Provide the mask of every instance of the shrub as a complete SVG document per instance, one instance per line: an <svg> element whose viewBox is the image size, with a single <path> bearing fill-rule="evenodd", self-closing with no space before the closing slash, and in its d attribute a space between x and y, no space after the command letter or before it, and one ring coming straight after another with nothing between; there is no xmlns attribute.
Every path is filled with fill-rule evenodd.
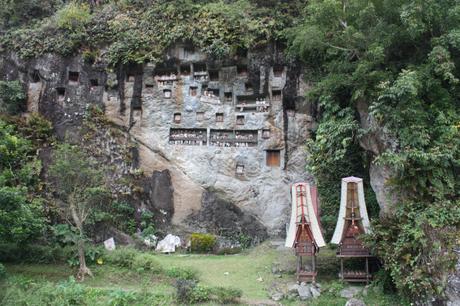
<svg viewBox="0 0 460 306"><path fill-rule="evenodd" d="M210 300L211 290L207 287L200 285L195 281L180 279L176 281L177 296L177 300L182 303L191 304L202 302L206 302Z"/></svg>
<svg viewBox="0 0 460 306"><path fill-rule="evenodd" d="M56 13L56 23L59 28L64 29L70 30L83 29L86 24L90 21L91 15L89 6L84 4L80 4L73 2L71 2L65 6Z"/></svg>
<svg viewBox="0 0 460 306"><path fill-rule="evenodd" d="M4 279L5 277L6 279L6 270L4 266L2 266L4 265L0 263L0 281Z"/></svg>
<svg viewBox="0 0 460 306"><path fill-rule="evenodd" d="M135 249L128 247L121 247L109 252L108 251L105 257L106 262L117 266L131 268L133 265L133 261L137 254L137 252Z"/></svg>
<svg viewBox="0 0 460 306"><path fill-rule="evenodd" d="M25 103L26 101L26 94L20 82L16 80L17 81L0 81L0 112L3 111L13 115L20 113L21 111L25 111L26 107Z"/></svg>
<svg viewBox="0 0 460 306"><path fill-rule="evenodd" d="M150 271L156 273L158 273L162 271L160 264L156 260L154 255L148 254L137 254L134 258L132 262L132 268L137 270L139 272L146 271Z"/></svg>
<svg viewBox="0 0 460 306"><path fill-rule="evenodd" d="M222 304L237 303L237 300L242 297L242 292L240 289L234 288L216 287L211 289L211 294L215 295L215 299L220 303Z"/></svg>
<svg viewBox="0 0 460 306"><path fill-rule="evenodd" d="M197 271L190 268L185 268L173 267L167 270L166 270L165 274L170 277L183 280L196 280L198 279L197 275Z"/></svg>
<svg viewBox="0 0 460 306"><path fill-rule="evenodd" d="M7 244L0 244L0 261L5 262L16 262L39 263L51 263L64 262L76 254L76 250L75 247L69 246L63 247L59 246L41 245L19 245L11 243Z"/></svg>
<svg viewBox="0 0 460 306"><path fill-rule="evenodd" d="M212 250L216 243L216 237L213 235L209 234L193 233L191 236L191 251L194 252L199 252L199 253L212 251Z"/></svg>

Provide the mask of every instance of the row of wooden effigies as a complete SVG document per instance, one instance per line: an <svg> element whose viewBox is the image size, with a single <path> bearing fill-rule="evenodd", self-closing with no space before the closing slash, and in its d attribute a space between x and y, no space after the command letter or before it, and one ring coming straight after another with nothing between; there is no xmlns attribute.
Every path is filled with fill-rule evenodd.
<svg viewBox="0 0 460 306"><path fill-rule="evenodd" d="M364 246L359 235L370 233L370 225L364 197L363 182L361 178L353 177L342 178L340 207L338 219L331 243L338 245L337 256L340 260L341 266L340 278L344 281L353 282L369 282L371 275L369 271L369 260L372 256L369 249ZM318 210L317 189L307 183L296 183L291 186L292 209L290 222L285 244L286 247L294 248L297 259L297 281L302 282L315 282L317 274L316 257L320 248L326 245L322 233ZM363 269L352 271L344 269L344 262L348 259L362 260Z"/></svg>

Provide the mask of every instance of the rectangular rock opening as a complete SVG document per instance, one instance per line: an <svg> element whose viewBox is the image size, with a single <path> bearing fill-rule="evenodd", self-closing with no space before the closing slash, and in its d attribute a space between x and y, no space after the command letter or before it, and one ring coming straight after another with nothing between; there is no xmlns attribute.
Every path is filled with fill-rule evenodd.
<svg viewBox="0 0 460 306"><path fill-rule="evenodd" d="M210 143L212 146L227 147L256 147L258 143L257 136L258 133L257 130L228 130L212 129L210 133Z"/></svg>
<svg viewBox="0 0 460 306"><path fill-rule="evenodd" d="M245 91L248 93L252 93L253 89L253 87L251 83L247 82L245 84Z"/></svg>
<svg viewBox="0 0 460 306"><path fill-rule="evenodd" d="M99 86L99 82L98 79L90 79L90 85L91 87L95 87Z"/></svg>
<svg viewBox="0 0 460 306"><path fill-rule="evenodd" d="M69 83L78 83L79 81L79 72L73 71L69 71L68 73L68 77Z"/></svg>
<svg viewBox="0 0 460 306"><path fill-rule="evenodd" d="M223 122L224 120L224 114L222 113L216 113L216 122Z"/></svg>
<svg viewBox="0 0 460 306"><path fill-rule="evenodd" d="M196 74L207 74L207 67L205 63L193 63L193 67L195 75Z"/></svg>
<svg viewBox="0 0 460 306"><path fill-rule="evenodd" d="M248 72L247 67L246 65L237 65L237 72L239 76L247 76Z"/></svg>
<svg viewBox="0 0 460 306"><path fill-rule="evenodd" d="M200 122L204 120L204 112L196 112L196 120Z"/></svg>
<svg viewBox="0 0 460 306"><path fill-rule="evenodd" d="M63 87L58 87L56 88L57 96L59 101L63 101L65 98L66 89Z"/></svg>
<svg viewBox="0 0 460 306"><path fill-rule="evenodd" d="M35 69L34 69L32 73L30 75L30 82L33 83L37 83L41 81L40 74L39 75L39 70Z"/></svg>
<svg viewBox="0 0 460 306"><path fill-rule="evenodd" d="M273 73L275 77L282 77L284 70L284 66L280 65L277 65L273 66Z"/></svg>
<svg viewBox="0 0 460 306"><path fill-rule="evenodd" d="M244 175L244 165L242 164L237 164L236 167L236 174L239 175Z"/></svg>
<svg viewBox="0 0 460 306"><path fill-rule="evenodd" d="M174 123L177 123L175 124L181 123L181 113L174 113L173 118Z"/></svg>
<svg viewBox="0 0 460 306"><path fill-rule="evenodd" d="M232 92L224 92L224 98L226 102L232 102L233 98L233 96Z"/></svg>
<svg viewBox="0 0 460 306"><path fill-rule="evenodd" d="M262 132L262 138L265 139L269 139L270 137L270 129L263 129Z"/></svg>
<svg viewBox="0 0 460 306"><path fill-rule="evenodd" d="M163 97L167 99L170 99L172 95L172 91L168 89L164 89L163 92Z"/></svg>
<svg viewBox="0 0 460 306"><path fill-rule="evenodd" d="M197 89L199 89L195 86L190 86L189 91L189 95L192 96L197 96Z"/></svg>
<svg viewBox="0 0 460 306"><path fill-rule="evenodd" d="M235 106L235 110L241 112L268 112L270 106L268 102L265 97L266 96L260 95L245 95L241 96L237 96L237 101Z"/></svg>
<svg viewBox="0 0 460 306"><path fill-rule="evenodd" d="M180 74L184 76L186 76L190 75L191 71L190 65L181 65L180 68Z"/></svg>
<svg viewBox="0 0 460 306"><path fill-rule="evenodd" d="M174 145L186 145L203 146L207 146L207 129L176 129L172 128L170 131L169 140L169 144Z"/></svg>
<svg viewBox="0 0 460 306"><path fill-rule="evenodd" d="M210 81L219 81L219 71L217 70L209 70L209 77Z"/></svg>
<svg viewBox="0 0 460 306"><path fill-rule="evenodd" d="M160 85L171 85L176 81L178 80L178 74L177 69L176 67L168 66L163 64L156 68L155 67L154 74L154 78L158 83Z"/></svg>
<svg viewBox="0 0 460 306"><path fill-rule="evenodd" d="M270 167L279 167L280 165L280 150L266 150L266 165Z"/></svg>
<svg viewBox="0 0 460 306"><path fill-rule="evenodd" d="M245 117L244 115L237 115L236 118L236 124L239 125L244 125Z"/></svg>
<svg viewBox="0 0 460 306"><path fill-rule="evenodd" d="M131 73L127 73L126 76L126 81L130 83L134 82L135 80L135 75Z"/></svg>
<svg viewBox="0 0 460 306"><path fill-rule="evenodd" d="M275 101L281 101L282 97L282 93L281 90L272 90L272 99Z"/></svg>

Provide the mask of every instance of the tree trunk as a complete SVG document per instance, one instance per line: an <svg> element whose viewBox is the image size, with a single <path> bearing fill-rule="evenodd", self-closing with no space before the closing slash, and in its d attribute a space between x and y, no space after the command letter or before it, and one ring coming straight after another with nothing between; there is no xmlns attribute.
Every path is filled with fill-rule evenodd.
<svg viewBox="0 0 460 306"><path fill-rule="evenodd" d="M79 266L79 270L77 274L77 280L80 281L84 281L85 275L88 275L92 277L93 275L91 271L86 265L85 253L84 246L84 242L82 237L81 236L78 242L78 248Z"/></svg>

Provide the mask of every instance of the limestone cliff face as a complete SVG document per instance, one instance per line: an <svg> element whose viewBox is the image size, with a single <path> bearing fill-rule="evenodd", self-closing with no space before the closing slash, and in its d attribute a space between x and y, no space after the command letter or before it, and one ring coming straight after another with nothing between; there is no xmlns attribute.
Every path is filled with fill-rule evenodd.
<svg viewBox="0 0 460 306"><path fill-rule="evenodd" d="M146 175L158 179L156 192L150 192L151 202L171 215L170 223L185 230L212 229L217 225L215 216L221 207L226 210L234 204L233 223L221 223L231 227L252 228L248 233L262 236L283 234L290 206L289 185L295 182L312 179L305 170L304 144L314 123L312 117L312 106L304 101L306 86L301 83L301 69L284 58L283 54L272 49L251 51L247 54L219 61L211 59L187 46L177 46L170 50L161 64L125 65L110 70L104 62L85 63L81 57L62 58L53 54L29 61L18 60L13 54L1 57L0 70L2 79L19 78L27 87L29 112L39 111L52 121L58 136L78 139L77 130L89 105L100 105L110 120L124 131L132 141L138 143L138 165ZM172 186L168 187L160 173L166 169ZM169 200L161 188L170 188L172 195L171 205ZM201 224L195 223L198 215Z"/></svg>

